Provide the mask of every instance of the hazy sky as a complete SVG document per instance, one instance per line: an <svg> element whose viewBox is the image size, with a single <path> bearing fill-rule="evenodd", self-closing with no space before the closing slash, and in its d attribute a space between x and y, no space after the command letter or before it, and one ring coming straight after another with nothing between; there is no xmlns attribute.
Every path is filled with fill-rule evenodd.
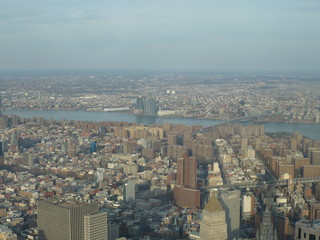
<svg viewBox="0 0 320 240"><path fill-rule="evenodd" d="M320 71L320 0L314 0L181 0L0 0L0 70L29 69L95 69L128 70L232 71Z"/></svg>

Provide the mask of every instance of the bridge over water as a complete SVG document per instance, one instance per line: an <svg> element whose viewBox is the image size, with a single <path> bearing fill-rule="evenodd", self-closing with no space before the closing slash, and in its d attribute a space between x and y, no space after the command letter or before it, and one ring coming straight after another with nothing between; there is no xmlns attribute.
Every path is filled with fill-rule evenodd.
<svg viewBox="0 0 320 240"><path fill-rule="evenodd" d="M280 115L282 114L282 112L276 113L270 113L266 112L266 113L250 115L246 116L243 116L241 117L228 120L226 121L229 122L237 122L243 120L248 120L264 118L269 117Z"/></svg>
<svg viewBox="0 0 320 240"><path fill-rule="evenodd" d="M237 122L242 120L246 120L257 119L261 118L274 116L282 114L283 113L262 113L264 114L254 115L245 116L233 119L227 120L226 120L218 125L221 125L225 123L232 123ZM211 131L216 125L215 126L211 126L200 129L192 132L191 135L194 136L199 133L203 133Z"/></svg>

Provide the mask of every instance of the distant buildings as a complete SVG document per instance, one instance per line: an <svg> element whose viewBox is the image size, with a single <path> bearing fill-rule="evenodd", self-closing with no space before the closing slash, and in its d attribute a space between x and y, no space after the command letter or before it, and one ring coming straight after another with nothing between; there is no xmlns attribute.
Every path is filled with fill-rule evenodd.
<svg viewBox="0 0 320 240"><path fill-rule="evenodd" d="M157 115L158 108L157 103L157 101L153 99L147 99L146 102L145 106L145 110L144 110L146 115L150 115L154 116Z"/></svg>
<svg viewBox="0 0 320 240"><path fill-rule="evenodd" d="M138 97L136 100L136 104L135 109L140 110L144 111L142 110L144 110L144 106L145 102L144 104L144 98L142 97Z"/></svg>
<svg viewBox="0 0 320 240"><path fill-rule="evenodd" d="M139 97L136 99L135 110L134 112L137 114L141 114L145 115L156 116L159 109L158 106L158 102L154 99L146 99L142 97Z"/></svg>

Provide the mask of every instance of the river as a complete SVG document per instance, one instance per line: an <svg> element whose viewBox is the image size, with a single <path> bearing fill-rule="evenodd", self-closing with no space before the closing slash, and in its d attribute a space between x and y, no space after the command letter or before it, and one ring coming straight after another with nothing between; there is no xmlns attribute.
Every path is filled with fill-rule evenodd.
<svg viewBox="0 0 320 240"><path fill-rule="evenodd" d="M127 112L99 112L77 111L47 111L21 110L10 110L2 112L8 115L12 114L22 117L30 118L35 117L44 117L45 119L64 120L69 120L92 121L98 122L103 121L114 121L118 122L122 121L135 123L148 125L149 124L160 124L168 123L190 125L195 125L210 126L219 124L224 122L220 120L201 119L189 118L173 118L152 116L148 116L134 115ZM280 123L267 122L259 124L264 124L266 132L272 133L281 132L299 132L308 137L315 140L320 140L320 124L287 123ZM251 124L253 123L249 121L247 122L240 122L244 125Z"/></svg>

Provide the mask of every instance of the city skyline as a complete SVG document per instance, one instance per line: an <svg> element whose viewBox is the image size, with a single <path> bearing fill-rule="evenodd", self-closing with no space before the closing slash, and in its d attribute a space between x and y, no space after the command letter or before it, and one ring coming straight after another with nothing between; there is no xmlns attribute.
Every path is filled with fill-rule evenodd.
<svg viewBox="0 0 320 240"><path fill-rule="evenodd" d="M320 71L319 67L320 57L320 2L315 0L303 1L170 0L154 1L143 0L93 1L75 0L3 0L0 11L0 166L0 239L15 240L147 240L168 239L205 240L320 239Z"/></svg>

